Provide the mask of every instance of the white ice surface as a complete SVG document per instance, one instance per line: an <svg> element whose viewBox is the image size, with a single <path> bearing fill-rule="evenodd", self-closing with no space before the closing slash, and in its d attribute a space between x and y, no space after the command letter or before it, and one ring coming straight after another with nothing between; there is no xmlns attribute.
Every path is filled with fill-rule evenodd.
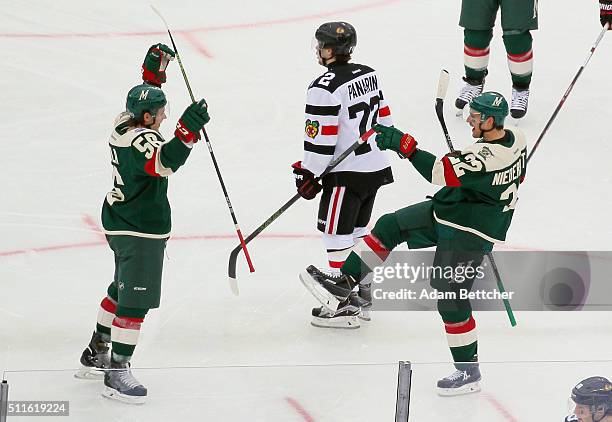
<svg viewBox="0 0 612 422"><path fill-rule="evenodd" d="M133 362L136 371L151 393L145 407L131 408L99 398L100 383L75 381L70 372L7 373L13 399L71 400L71 420L116 421L192 420L322 421L393 420L397 360L415 361L412 421L560 421L572 385L584 376L612 374L612 363L543 363L553 361L610 359L610 313L517 313L518 327L510 328L504 313L477 313L481 360L507 363L483 364L485 393L461 398L438 398L434 381L452 370L447 361L451 358L437 313L375 313L372 322L355 331L326 331L309 326L310 309L315 303L298 281L297 273L308 264L326 261L315 227L316 201L300 201L248 246L257 271L250 275L241 255L239 262L240 297L231 296L226 279L227 256L236 243L231 220L205 145L201 143L169 185L175 238L169 242L161 308L148 314ZM94 326L98 304L112 275L112 254L95 228L102 200L111 185L107 140L114 116L123 108L126 91L139 81L139 67L148 45L169 41L161 22L144 1L90 3L69 0L3 2L0 23L2 52L0 127L4 181L0 212L0 370L73 369ZM212 119L207 128L243 232L251 232L295 192L289 164L301 158L305 88L321 71L308 47L315 28L325 20L348 20L356 26L360 39L353 59L377 68L397 126L412 133L424 149L443 155L446 147L432 107L440 68L451 72L446 121L457 148L471 143L465 122L453 117L452 99L461 85L463 33L457 25L460 1L270 1L264 2L230 1L223 2L163 1L156 3L171 25L194 92L208 100ZM605 37L531 163L507 242L509 248L607 250L611 236L610 155L611 40ZM560 1L540 3L540 30L534 33L535 68L528 116L520 123L532 146L600 31L596 1ZM373 217L415 202L435 191L406 163L393 158L396 182L380 191ZM164 89L170 101L170 114L161 131L168 135L189 100L177 63L173 62ZM500 31L496 28L487 87L510 96L510 83ZM209 369L167 369L168 367L213 367ZM360 363L374 366L333 366ZM239 365L256 368L217 368Z"/></svg>

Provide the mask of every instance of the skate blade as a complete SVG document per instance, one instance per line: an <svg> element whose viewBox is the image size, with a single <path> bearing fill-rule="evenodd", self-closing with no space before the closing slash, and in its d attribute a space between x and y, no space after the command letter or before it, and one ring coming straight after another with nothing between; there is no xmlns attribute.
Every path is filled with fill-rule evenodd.
<svg viewBox="0 0 612 422"><path fill-rule="evenodd" d="M73 376L78 379L91 380L102 380L104 377L104 371L100 369L88 367L83 366L82 368L77 371Z"/></svg>
<svg viewBox="0 0 612 422"><path fill-rule="evenodd" d="M359 319L355 316L341 316L343 317L327 318L313 317L311 324L312 326L322 328L345 329L356 329L360 327Z"/></svg>
<svg viewBox="0 0 612 422"><path fill-rule="evenodd" d="M461 387L457 388L442 388L438 387L438 394L441 396L455 396L469 394L479 392L482 390L478 381L467 384Z"/></svg>
<svg viewBox="0 0 612 422"><path fill-rule="evenodd" d="M358 318L364 321L371 321L370 310L365 310L361 309L360 314L359 312Z"/></svg>
<svg viewBox="0 0 612 422"><path fill-rule="evenodd" d="M455 116L458 117L463 117L463 109L456 109L456 111Z"/></svg>
<svg viewBox="0 0 612 422"><path fill-rule="evenodd" d="M300 273L299 277L302 283L306 288L323 306L327 310L332 314L334 314L338 308L340 302L337 298L322 287L308 272L304 271L305 272Z"/></svg>
<svg viewBox="0 0 612 422"><path fill-rule="evenodd" d="M105 389L100 393L105 397L114 400L122 402L128 404L134 404L139 405L144 404L146 400L146 396L129 396L121 393L105 385Z"/></svg>

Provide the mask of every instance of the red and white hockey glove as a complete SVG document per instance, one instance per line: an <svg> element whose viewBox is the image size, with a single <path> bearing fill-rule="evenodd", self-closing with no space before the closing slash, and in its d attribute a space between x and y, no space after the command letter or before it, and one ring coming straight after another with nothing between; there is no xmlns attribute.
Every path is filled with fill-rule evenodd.
<svg viewBox="0 0 612 422"><path fill-rule="evenodd" d="M315 178L314 174L307 169L303 168L300 160L292 165L297 191L304 199L310 200L315 198L318 193L322 190L322 186Z"/></svg>
<svg viewBox="0 0 612 422"><path fill-rule="evenodd" d="M174 135L185 143L196 143L200 138L199 132L206 124L210 119L208 112L206 100L202 99L201 100L188 106L177 123Z"/></svg>
<svg viewBox="0 0 612 422"><path fill-rule="evenodd" d="M166 82L166 75L165 71L169 62L174 59L175 55L174 51L164 44L159 43L150 47L145 57L142 67L142 77L143 81L152 85L159 87Z"/></svg>
<svg viewBox="0 0 612 422"><path fill-rule="evenodd" d="M612 0L599 0L600 8L600 20L603 27L608 22L608 30L612 30Z"/></svg>

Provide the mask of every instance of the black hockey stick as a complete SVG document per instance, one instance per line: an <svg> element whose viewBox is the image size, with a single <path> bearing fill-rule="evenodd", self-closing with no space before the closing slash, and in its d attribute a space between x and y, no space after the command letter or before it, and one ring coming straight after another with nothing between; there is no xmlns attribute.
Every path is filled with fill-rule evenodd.
<svg viewBox="0 0 612 422"><path fill-rule="evenodd" d="M585 62L579 69L553 113L535 143L527 158L527 162L529 162L547 131L552 124L563 105L571 92L575 84L590 60L603 37L608 30L610 24L606 23L591 49L589 54Z"/></svg>
<svg viewBox="0 0 612 422"><path fill-rule="evenodd" d="M320 180L365 142L375 133L373 129L371 129L365 133L344 152L330 163L326 169L316 180ZM245 243L248 243L258 235L300 198L300 194L295 194L292 198L283 205L245 239ZM236 295L240 294L239 293L236 277L236 268L237 258L241 248L239 244L230 253L228 265L228 276L231 290Z"/></svg>
<svg viewBox="0 0 612 422"><path fill-rule="evenodd" d="M246 247L246 243L243 237L225 185L205 127L201 129L204 136L215 170L228 206L240 243L240 247L244 250L245 256L251 273L255 271L250 256ZM152 5L151 7L156 14L161 18L165 25L169 36L180 68L191 99L193 104L196 101L193 93L180 57L179 53L168 25L166 21L159 11Z"/></svg>
<svg viewBox="0 0 612 422"><path fill-rule="evenodd" d="M448 146L451 153L455 152L445 121L443 113L443 105L447 90L449 81L449 72L443 69L440 74L436 98L435 108L438 119L440 123ZM501 277L491 252L486 254L492 266L492 267L499 291L503 294L505 290ZM512 309L508 300L504 298L503 303L509 318L510 322L513 327L517 325Z"/></svg>

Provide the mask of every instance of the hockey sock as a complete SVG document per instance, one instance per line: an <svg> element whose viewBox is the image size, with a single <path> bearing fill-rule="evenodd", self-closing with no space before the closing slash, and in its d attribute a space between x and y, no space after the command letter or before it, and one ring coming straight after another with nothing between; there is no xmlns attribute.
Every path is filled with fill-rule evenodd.
<svg viewBox="0 0 612 422"><path fill-rule="evenodd" d="M98 312L96 328L96 332L100 334L102 340L107 343L111 341L111 328L113 320L115 317L116 308L117 306L116 301L109 297L105 297L102 301Z"/></svg>
<svg viewBox="0 0 612 422"><path fill-rule="evenodd" d="M327 249L328 260L329 264L329 269L330 273L336 274L340 274L340 268L342 267L353 248L349 246L349 248L337 250L333 249Z"/></svg>
<svg viewBox="0 0 612 422"><path fill-rule="evenodd" d="M451 353L455 362L472 362L477 360L477 334L475 321L471 314L466 318L464 313L462 321L457 322L453 317L457 317L460 313L458 312L453 315L447 315L443 317L447 339Z"/></svg>
<svg viewBox="0 0 612 422"><path fill-rule="evenodd" d="M492 29L488 30L476 30L464 29L464 63L466 78L475 81L482 81L486 75L489 61L489 45L493 35Z"/></svg>
<svg viewBox="0 0 612 422"><path fill-rule="evenodd" d="M347 257L350 253L355 243L352 234L345 234L341 235L337 234L324 234L322 239L325 246L328 257L329 269L329 274L340 274L340 269Z"/></svg>
<svg viewBox="0 0 612 422"><path fill-rule="evenodd" d="M117 287L115 281L108 286L107 295L102 301L98 312L96 328L96 332L100 334L102 340L107 343L111 341L111 327L113 319L114 319L117 305L118 293Z"/></svg>
<svg viewBox="0 0 612 422"><path fill-rule="evenodd" d="M111 335L112 343L112 360L121 363L129 362L133 354L138 341L141 325L148 310L146 309L140 309L117 306L116 315L112 323Z"/></svg>
<svg viewBox="0 0 612 422"><path fill-rule="evenodd" d="M504 35L503 38L507 53L508 65L512 78L513 86L518 89L525 89L529 88L532 76L533 64L532 37L530 32L526 31L518 34L514 34Z"/></svg>

